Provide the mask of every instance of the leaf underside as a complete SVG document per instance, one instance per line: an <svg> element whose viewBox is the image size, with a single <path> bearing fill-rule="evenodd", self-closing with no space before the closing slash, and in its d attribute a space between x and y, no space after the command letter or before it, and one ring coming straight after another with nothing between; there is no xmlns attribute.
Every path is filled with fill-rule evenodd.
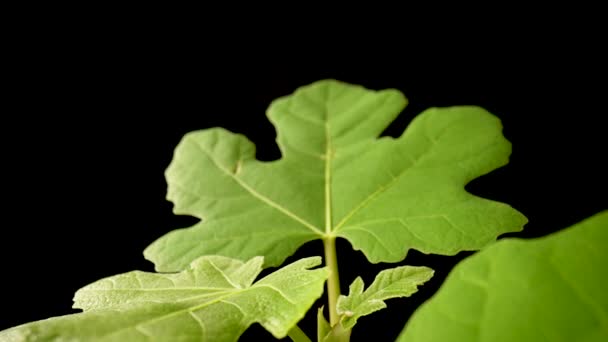
<svg viewBox="0 0 608 342"><path fill-rule="evenodd" d="M332 236L345 238L373 263L402 261L411 247L425 253L452 255L464 250L477 250L492 242L502 233L521 230L527 219L508 205L472 195L463 189L468 182L506 164L511 151L511 145L503 136L500 120L480 107L466 106L428 109L415 118L400 138L378 137L403 109L408 100L396 89L376 91L334 80L323 80L299 88L292 94L273 101L266 114L275 126L282 158L271 162L256 161L254 145L245 137L217 127L186 134L176 148L173 159L166 172L169 200L174 203L174 213L194 216L202 220L192 227L175 230L158 239L145 250L145 257L153 262L158 271L179 271L199 256L217 254L246 260L257 255L265 256L265 267L279 265L305 242Z"/></svg>
<svg viewBox="0 0 608 342"><path fill-rule="evenodd" d="M255 279L262 270L263 257L255 257L246 263L220 256L207 256L195 260L186 271L174 274L164 274L135 271L102 279L79 290L74 297L74 307L86 311L82 313L52 318L19 326L0 332L0 341L48 341L57 338L63 341L197 341L210 341L214 342L235 341L251 324L258 322L277 338L286 337L288 332L303 317L310 307L323 294L323 286L328 274L325 268L309 269L322 263L320 257L305 258L286 266L254 283Z"/></svg>
<svg viewBox="0 0 608 342"><path fill-rule="evenodd" d="M466 259L454 268L437 294L418 309L407 324L399 339L404 342L461 341L471 342L534 341L608 341L608 248L608 211L603 211L566 229L548 236L531 240L505 239Z"/></svg>
<svg viewBox="0 0 608 342"><path fill-rule="evenodd" d="M393 298L408 297L417 291L418 287L430 279L433 275L434 271L427 267L402 266L395 268L381 271L375 278L373 283L363 292L364 285L363 280L358 276L350 286L350 290L348 296L341 295L337 304L337 311L341 318L341 324L346 329L351 329L357 322L360 317L373 313L386 307L385 300Z"/></svg>

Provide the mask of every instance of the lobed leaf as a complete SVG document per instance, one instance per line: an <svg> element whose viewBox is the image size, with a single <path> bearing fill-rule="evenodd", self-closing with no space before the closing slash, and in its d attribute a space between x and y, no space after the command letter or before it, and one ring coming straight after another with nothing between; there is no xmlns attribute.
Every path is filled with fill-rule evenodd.
<svg viewBox="0 0 608 342"><path fill-rule="evenodd" d="M430 279L433 275L434 271L427 267L402 266L395 268L381 271L376 277L372 285L363 291L364 285L363 280L358 276L350 286L348 296L341 295L337 304L337 311L341 318L341 323L345 329L351 329L360 317L373 313L386 307L385 300L393 298L404 297L408 297L417 291L417 287Z"/></svg>
<svg viewBox="0 0 608 342"><path fill-rule="evenodd" d="M0 341L46 341L50 340L109 341L211 341L215 342L234 341L252 324L256 322L260 324L277 338L284 338L292 327L303 318L310 307L323 293L323 285L328 275L326 268L310 269L321 264L321 257L304 258L284 267L254 283L255 277L260 273L263 261L261 257L253 258L246 263L220 256L205 256L194 261L187 270L176 274L162 274L134 271L100 280L83 288L76 293L74 307L84 309L83 313L51 318L22 325L0 332Z"/></svg>
<svg viewBox="0 0 608 342"><path fill-rule="evenodd" d="M453 255L463 250L477 250L494 241L499 234L521 230L527 219L508 205L469 194L463 188L468 182L506 164L511 151L511 145L503 136L500 120L482 108L467 106L432 108L417 116L399 138L379 137L382 132L402 111L408 100L396 89L376 91L334 80L322 80L297 89L293 94L272 101L267 114L277 130L277 139L282 155L280 159L270 162L256 161L254 145L242 135L215 128L191 132L182 139L166 172L168 187L167 198L174 203L174 213L194 216L202 220L192 227L173 231L155 241L144 252L146 258L154 262L158 271L178 271L200 255L223 255L246 260L257 255L265 256L265 266L277 266L306 242L327 237L343 237L356 249L361 250L371 262L397 262L403 260L411 247L425 253Z"/></svg>
<svg viewBox="0 0 608 342"><path fill-rule="evenodd" d="M608 263L608 211L603 211L566 229L541 238L526 240L510 238L499 241L494 245L464 260L454 268L436 295L420 307L410 319L398 340L410 342L453 341L480 342L523 341L608 341L608 275L606 271Z"/></svg>

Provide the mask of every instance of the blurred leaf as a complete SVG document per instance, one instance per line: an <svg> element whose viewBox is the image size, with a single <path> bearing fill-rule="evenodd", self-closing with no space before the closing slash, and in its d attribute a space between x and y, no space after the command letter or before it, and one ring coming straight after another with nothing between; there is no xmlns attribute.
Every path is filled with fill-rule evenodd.
<svg viewBox="0 0 608 342"><path fill-rule="evenodd" d="M399 339L404 342L461 341L471 342L554 341L608 341L608 229L608 211L603 211L564 230L541 238L526 240L509 238L499 241L494 245L464 260L454 268L437 294L417 310L407 324Z"/></svg>

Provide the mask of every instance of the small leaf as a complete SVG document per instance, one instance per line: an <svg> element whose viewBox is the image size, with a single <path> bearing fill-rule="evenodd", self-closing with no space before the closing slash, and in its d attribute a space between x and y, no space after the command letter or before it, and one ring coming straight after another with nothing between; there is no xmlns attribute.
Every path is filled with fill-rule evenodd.
<svg viewBox="0 0 608 342"><path fill-rule="evenodd" d="M596 341L608 341L608 248L608 209L561 231L540 238L530 239L506 238L464 260L453 269L438 292L415 312L397 341L418 342L448 341L479 342Z"/></svg>
<svg viewBox="0 0 608 342"><path fill-rule="evenodd" d="M345 329L341 323L336 324L333 328L325 318L323 312L323 306L317 311L317 342L350 342L351 329Z"/></svg>
<svg viewBox="0 0 608 342"><path fill-rule="evenodd" d="M343 327L341 323L338 323L330 329L330 330L320 342L349 342L351 334L351 329L347 329Z"/></svg>
<svg viewBox="0 0 608 342"><path fill-rule="evenodd" d="M330 333L331 329L331 327L329 323L326 319L323 312L323 307L322 307L318 309L317 314L317 340L318 342L322 342L326 336Z"/></svg>
<svg viewBox="0 0 608 342"><path fill-rule="evenodd" d="M134 271L100 280L83 288L76 293L74 306L86 310L82 313L52 318L19 326L0 332L0 341L45 341L49 340L116 341L211 341L215 342L234 341L253 323L258 322L277 338L286 337L288 332L305 314L310 307L323 293L323 286L328 274L325 268L309 269L322 263L320 256L302 259L280 269L255 283L252 282L261 270L262 258L257 256L246 263L236 260L218 256L207 256L198 259L185 271L175 274L162 274Z"/></svg>
<svg viewBox="0 0 608 342"><path fill-rule="evenodd" d="M373 313L386 307L384 300L401 297L408 297L417 291L417 287L430 279L433 275L434 271L427 267L404 266L382 271L377 275L373 283L367 290L363 291L364 284L361 278L357 277L354 282L350 285L348 296L341 295L337 304L337 311L341 316L341 322L345 329L351 329L360 317Z"/></svg>
<svg viewBox="0 0 608 342"><path fill-rule="evenodd" d="M428 109L415 118L399 139L379 136L407 105L406 97L396 89L376 91L334 80L323 80L299 88L293 94L274 100L266 113L277 129L277 141L283 157L270 163L255 159L255 146L245 137L217 127L186 134L177 147L166 173L168 188L167 198L173 202L175 214L191 215L203 220L191 227L170 232L150 245L144 253L159 271L179 271L201 255L221 255L247 260L256 255L265 256L265 266L278 266L306 242L331 237L345 238L373 263L402 261L411 247L425 253L454 255L460 251L480 249L492 242L502 233L519 231L528 220L508 205L469 194L464 188L468 182L508 163L512 145L504 138L500 120L482 108L470 106Z"/></svg>

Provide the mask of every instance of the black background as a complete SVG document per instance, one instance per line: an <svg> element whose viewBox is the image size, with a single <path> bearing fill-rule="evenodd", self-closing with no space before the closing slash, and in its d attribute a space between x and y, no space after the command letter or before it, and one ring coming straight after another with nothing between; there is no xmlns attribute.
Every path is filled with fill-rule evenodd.
<svg viewBox="0 0 608 342"><path fill-rule="evenodd" d="M398 136L416 114L429 107L468 104L483 106L503 120L505 136L514 144L510 164L469 184L466 189L478 195L509 203L531 220L523 232L510 236L537 237L562 229L606 208L605 72L598 53L584 43L574 47L575 57L565 54L562 46L540 47L535 44L511 47L453 44L441 45L435 50L403 47L398 53L393 46L370 41L366 49L380 52L373 58L364 58L355 50L328 49L310 43L290 51L273 45L279 37L258 38L267 42L212 44L203 37L191 41L134 32L106 37L103 32L66 37L39 32L11 70L18 75L11 84L9 118L2 120L4 191L2 210L2 265L0 329L35 320L71 313L72 295L79 288L101 278L135 269L152 271L152 264L143 259L142 249L168 231L195 223L193 218L174 216L165 197L166 185L163 174L182 135L193 130L217 126L247 135L257 146L259 160L280 158L273 127L266 119L265 110L271 100L290 93L297 87L324 78L333 78L374 89L399 88L411 102L385 134ZM402 264L427 265L436 270L436 276L411 298L390 300L389 308L359 321L352 341L393 340L413 310L435 292L453 265L471 252L452 257L425 255L412 251ZM344 292L358 274L369 284L377 272L392 265L371 265L344 240L337 244ZM322 253L320 241L305 245L289 262L303 256ZM256 324L244 335L243 340L271 338ZM315 305L301 326L313 337Z"/></svg>

